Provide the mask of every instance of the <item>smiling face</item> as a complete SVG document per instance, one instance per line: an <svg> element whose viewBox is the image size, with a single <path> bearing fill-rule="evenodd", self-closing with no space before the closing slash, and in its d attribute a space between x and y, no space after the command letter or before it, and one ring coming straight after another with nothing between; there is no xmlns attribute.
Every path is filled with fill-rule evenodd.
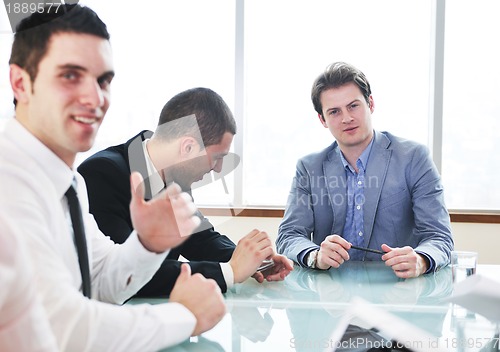
<svg viewBox="0 0 500 352"><path fill-rule="evenodd" d="M113 70L111 48L108 40L90 34L58 33L51 37L46 54L39 63L38 73L33 83L26 71L16 65L11 65L11 84L18 103L16 109L16 117L18 121L68 165L72 167L77 153L87 151L92 147L97 132L109 106L110 92L110 84L114 74Z"/></svg>
<svg viewBox="0 0 500 352"><path fill-rule="evenodd" d="M371 115L374 109L373 97L369 96L369 105L366 101L358 86L354 83L349 83L336 88L331 88L326 90L321 93L320 98L323 116L319 115L319 118L324 127L329 129L344 153L361 153L369 144L373 135L373 130L371 120Z"/></svg>

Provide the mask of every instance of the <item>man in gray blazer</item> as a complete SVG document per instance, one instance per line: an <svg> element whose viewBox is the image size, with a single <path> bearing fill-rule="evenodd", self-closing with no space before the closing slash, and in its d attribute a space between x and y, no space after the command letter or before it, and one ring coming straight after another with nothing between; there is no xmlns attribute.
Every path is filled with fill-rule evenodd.
<svg viewBox="0 0 500 352"><path fill-rule="evenodd" d="M306 156L299 160L283 221L280 226L277 241L277 250L302 266L318 269L337 268L347 260L383 260L390 266L398 277L407 278L435 271L448 264L453 245L449 216L445 205L440 177L425 146L395 136L389 133L374 131L371 120L374 104L369 83L364 74L352 65L338 62L330 65L314 82L311 95L314 107L323 126L329 129L336 141L321 152ZM383 252L375 253L355 249L350 246L375 249Z"/></svg>

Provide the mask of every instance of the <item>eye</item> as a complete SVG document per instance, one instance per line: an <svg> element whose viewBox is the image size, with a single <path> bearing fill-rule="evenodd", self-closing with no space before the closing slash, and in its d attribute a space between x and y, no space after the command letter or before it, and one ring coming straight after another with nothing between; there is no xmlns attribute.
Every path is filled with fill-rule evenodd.
<svg viewBox="0 0 500 352"><path fill-rule="evenodd" d="M349 106L349 110L353 110L357 108L359 105L358 103L354 103Z"/></svg>
<svg viewBox="0 0 500 352"><path fill-rule="evenodd" d="M79 77L79 73L75 71L64 71L61 76L66 80L69 81L76 81Z"/></svg>
<svg viewBox="0 0 500 352"><path fill-rule="evenodd" d="M337 115L339 114L339 110L337 109L332 109L329 114L333 116Z"/></svg>
<svg viewBox="0 0 500 352"><path fill-rule="evenodd" d="M97 81L101 89L108 89L112 81L113 77L112 75L104 75L106 76L99 77Z"/></svg>

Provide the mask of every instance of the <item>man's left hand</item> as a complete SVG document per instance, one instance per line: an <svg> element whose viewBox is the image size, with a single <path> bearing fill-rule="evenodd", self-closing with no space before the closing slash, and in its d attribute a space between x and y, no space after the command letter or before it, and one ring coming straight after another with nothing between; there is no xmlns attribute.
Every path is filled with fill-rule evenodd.
<svg viewBox="0 0 500 352"><path fill-rule="evenodd" d="M293 269L293 262L289 259L282 255L276 254L270 257L274 262L273 266L261 272L260 271L256 272L252 277L260 283L261 283L265 280L270 281L282 281Z"/></svg>
<svg viewBox="0 0 500 352"><path fill-rule="evenodd" d="M396 275L401 278L406 278L417 277L423 274L427 271L429 265L426 259L421 255L415 252L413 248L409 246L398 248L392 248L385 244L380 247L387 253L383 255L382 258L386 265L391 267Z"/></svg>

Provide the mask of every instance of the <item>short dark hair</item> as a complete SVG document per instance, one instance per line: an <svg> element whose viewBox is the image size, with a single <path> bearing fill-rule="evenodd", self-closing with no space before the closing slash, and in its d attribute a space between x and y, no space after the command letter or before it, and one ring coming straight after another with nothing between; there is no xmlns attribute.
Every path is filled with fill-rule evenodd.
<svg viewBox="0 0 500 352"><path fill-rule="evenodd" d="M322 92L332 88L337 88L351 82L355 83L361 91L367 103L369 104L369 98L371 94L371 90L370 85L364 73L355 67L344 62L336 62L329 65L322 74L317 77L312 86L311 97L315 110L322 116L323 116L320 98Z"/></svg>
<svg viewBox="0 0 500 352"><path fill-rule="evenodd" d="M230 109L220 95L210 89L198 87L184 91L176 95L165 104L161 112L158 125L155 135L161 139L169 140L183 136L190 133L193 125L180 122L176 124L175 121L184 117L195 114L198 126L204 147L220 143L225 133L236 134L236 122ZM160 128L164 123L169 123L168 128Z"/></svg>
<svg viewBox="0 0 500 352"><path fill-rule="evenodd" d="M35 12L28 17L24 19L17 25L12 48L9 64L15 64L27 71L32 82L36 78L40 61L46 55L51 37L55 34L60 33L78 33L94 35L109 40L110 36L105 25L93 10L78 4L62 4L59 6L45 6L42 12Z"/></svg>

